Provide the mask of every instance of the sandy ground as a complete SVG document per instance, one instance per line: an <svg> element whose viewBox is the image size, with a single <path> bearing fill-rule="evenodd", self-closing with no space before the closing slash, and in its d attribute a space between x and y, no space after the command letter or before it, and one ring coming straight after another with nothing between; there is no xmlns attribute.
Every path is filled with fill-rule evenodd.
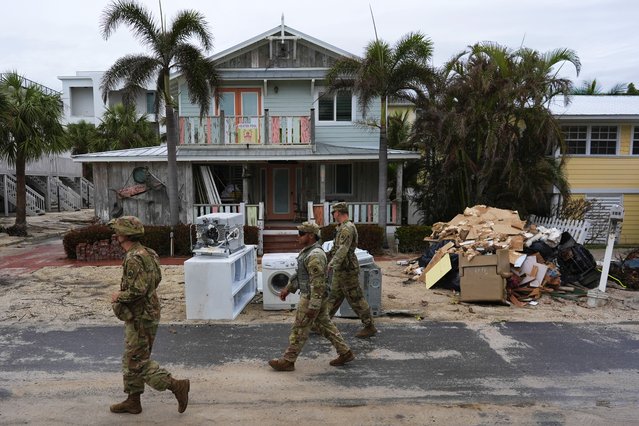
<svg viewBox="0 0 639 426"><path fill-rule="evenodd" d="M613 410L596 406L567 411L562 407L539 405L523 399L521 405L511 406L479 404L427 404L419 401L419 395L402 395L397 399L387 400L383 397L391 390L372 386L366 392L372 403L349 405L350 390L337 387L324 389L309 385L315 375L325 373L327 356L316 359L304 359L304 368L291 375L273 374L263 360L244 360L204 369L186 370L179 365L169 366L176 376L196 378L192 385L192 401L185 416L175 413L175 401L170 393L148 392L145 396L143 413L134 419L114 416L108 412L107 406L122 397L119 373L80 372L61 375L54 372L33 372L17 374L1 374L5 396L0 391L0 424L32 423L37 424L110 424L132 420L142 424L253 424L274 425L301 418L305 424L411 424L628 424L637 420L634 407ZM423 282L413 280L396 261L410 259L409 254L376 261L383 270L382 291L382 315L376 319L380 328L386 323L412 323L420 321L461 321L471 326L503 321L604 322L636 321L639 293L608 288L609 301L605 306L593 308L584 300L572 301L543 296L538 305L523 307L458 303L458 294L448 290L426 288ZM0 270L0 326L33 326L39 329L69 329L84 325L121 324L110 311L109 294L118 289L121 271L120 266L47 267L34 271ZM159 288L163 323L213 323L217 321L186 321L183 266L163 266L163 280ZM38 238L76 226L83 226L86 217L80 219L61 214L33 220L31 240L19 241L0 233L0 255L10 253ZM232 323L292 322L293 311L263 311L259 293ZM338 324L353 319L336 319ZM0 217L0 225L8 220Z"/></svg>
<svg viewBox="0 0 639 426"><path fill-rule="evenodd" d="M398 265L398 261L410 259L418 255L394 255L375 261L383 270L382 289L382 316L378 317L378 322L455 321L487 323L499 321L516 321L613 322L635 320L639 303L639 293L618 289L610 282L607 291L609 299L605 306L589 307L585 297L577 301L555 298L544 295L536 306L519 307L490 304L476 304L460 303L455 292L444 289L427 289L423 283L404 273L405 267ZM121 270L119 266L67 266L63 267L47 267L34 271L0 270L0 324L39 325L45 327L65 327L83 324L119 324L110 309L109 295L119 288ZM86 225L92 219L92 210L69 213L53 213L28 219L30 236L23 240L0 233L0 254L10 253L48 236L61 234L69 229ZM162 323L193 323L214 321L187 321L184 292L184 275L182 266L163 266L163 280L158 290L162 305ZM259 293L233 322L241 323L290 322L293 316L291 311L264 311ZM12 218L1 217L0 225L12 224Z"/></svg>

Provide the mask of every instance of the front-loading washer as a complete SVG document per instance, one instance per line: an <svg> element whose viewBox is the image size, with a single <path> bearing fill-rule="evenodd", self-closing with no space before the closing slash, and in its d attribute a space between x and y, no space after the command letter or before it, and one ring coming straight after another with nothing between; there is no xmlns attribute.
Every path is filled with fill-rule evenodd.
<svg viewBox="0 0 639 426"><path fill-rule="evenodd" d="M285 301L279 300L279 293L288 283L291 276L295 273L297 265L297 257L298 253L269 253L262 256L262 278L263 310L286 310L295 309L299 302L299 293L289 293Z"/></svg>

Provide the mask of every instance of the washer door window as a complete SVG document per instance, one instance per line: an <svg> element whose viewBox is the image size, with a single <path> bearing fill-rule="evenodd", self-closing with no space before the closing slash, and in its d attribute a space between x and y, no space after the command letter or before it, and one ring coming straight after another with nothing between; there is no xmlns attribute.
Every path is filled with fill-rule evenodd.
<svg viewBox="0 0 639 426"><path fill-rule="evenodd" d="M279 294L280 291L285 288L289 281L290 276L283 272L277 272L272 275L269 282L269 287L271 291L275 294Z"/></svg>

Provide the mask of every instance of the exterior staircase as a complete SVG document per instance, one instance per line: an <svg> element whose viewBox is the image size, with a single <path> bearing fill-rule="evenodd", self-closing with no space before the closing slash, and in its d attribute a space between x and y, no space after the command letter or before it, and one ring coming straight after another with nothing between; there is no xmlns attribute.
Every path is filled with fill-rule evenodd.
<svg viewBox="0 0 639 426"><path fill-rule="evenodd" d="M301 249L298 243L298 232L294 225L265 225L263 233L263 253L298 253Z"/></svg>
<svg viewBox="0 0 639 426"><path fill-rule="evenodd" d="M93 183L83 177L76 178L72 178L60 176L59 178L62 183L73 190L76 193L80 195L81 199L81 204L82 208L93 208L93 203L94 187Z"/></svg>
<svg viewBox="0 0 639 426"><path fill-rule="evenodd" d="M15 207L16 205L17 183L14 175L8 174L0 176L0 196L3 200L5 204L5 214L8 214L8 205ZM46 208L45 198L36 191L30 187L26 185L26 211L27 215L41 215L45 214Z"/></svg>
<svg viewBox="0 0 639 426"><path fill-rule="evenodd" d="M75 191L64 183L60 178L48 176L35 176L27 176L28 182L43 194L46 194L45 201L46 209L49 211L61 210L62 211L79 211L82 207L82 201L80 195Z"/></svg>

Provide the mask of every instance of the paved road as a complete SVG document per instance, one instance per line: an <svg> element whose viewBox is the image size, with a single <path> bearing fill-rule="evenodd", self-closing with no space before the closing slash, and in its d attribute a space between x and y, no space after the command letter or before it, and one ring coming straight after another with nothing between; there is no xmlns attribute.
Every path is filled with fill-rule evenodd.
<svg viewBox="0 0 639 426"><path fill-rule="evenodd" d="M202 386L214 376L224 375L215 386L227 386L237 392L235 381L246 381L247 389L264 389L265 394L255 397L264 404L275 404L282 396L268 395L271 380L278 381L279 390L296 386L301 401L306 389L316 387L327 389L326 393L313 394L313 403L350 407L401 404L405 406L441 405L463 407L480 404L507 407L553 407L553 413L569 410L594 410L599 420L610 418L609 424L639 418L637 390L639 386L639 323L600 325L553 323L502 323L474 326L461 323L433 323L386 325L379 335L369 340L352 339L356 327L354 323L340 325L357 355L357 360L343 368L330 368L326 362L334 355L328 343L315 335L307 345L294 373L272 373L265 361L280 355L285 346L289 324L264 324L249 326L226 324L200 325L165 325L160 328L154 350L154 359L193 380L194 389L198 389L198 375L202 374ZM12 407L20 407L22 398L28 399L31 380L44 383L69 377L81 382L84 376L114 379L102 386L94 384L90 392L113 398L120 364L122 328L98 326L64 331L0 326L0 423L16 419L27 411L14 412ZM218 395L213 399L218 403L241 404L244 398ZM53 399L52 406L63 403L65 396L45 395ZM63 413L46 422L65 424ZM36 411L29 419L37 424L40 419ZM64 387L64 394L75 394Z"/></svg>

